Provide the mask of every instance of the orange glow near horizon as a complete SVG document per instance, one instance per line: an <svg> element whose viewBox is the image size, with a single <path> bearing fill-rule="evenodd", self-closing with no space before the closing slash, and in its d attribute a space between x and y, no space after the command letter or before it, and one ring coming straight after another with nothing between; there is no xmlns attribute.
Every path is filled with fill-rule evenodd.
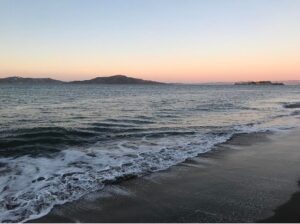
<svg viewBox="0 0 300 224"><path fill-rule="evenodd" d="M1 60L0 65L1 69L0 74L1 77L13 76L36 77L48 77L56 79L68 81L90 79L99 76L108 76L118 74L122 74L138 78L168 82L182 82L187 83L210 82L222 82L271 80L271 81L282 80L299 80L300 74L300 57L271 58L267 58L255 56L251 58L243 57L235 58L233 57L223 58L211 57L195 57L189 58L187 57L161 58L154 60L139 58L132 60L119 59L114 62L102 60L102 63L98 63L97 60L82 61L74 59L65 60L61 59L61 61L37 59L33 61L19 60L21 61L8 61ZM19 69L14 68L19 67Z"/></svg>

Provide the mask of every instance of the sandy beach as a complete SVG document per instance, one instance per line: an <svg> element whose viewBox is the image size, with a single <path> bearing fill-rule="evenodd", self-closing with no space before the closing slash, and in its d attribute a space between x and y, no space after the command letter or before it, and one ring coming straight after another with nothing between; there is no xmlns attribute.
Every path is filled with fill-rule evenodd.
<svg viewBox="0 0 300 224"><path fill-rule="evenodd" d="M135 178L108 186L104 190L90 194L79 200L61 206L57 206L47 215L33 222L300 222L298 210L300 204L299 193L295 193L299 190L298 182L300 178L299 170L300 160L300 154L299 143L300 129L295 129L287 132L275 133L242 134L234 137L226 143L220 145L210 152L163 171L139 178Z"/></svg>

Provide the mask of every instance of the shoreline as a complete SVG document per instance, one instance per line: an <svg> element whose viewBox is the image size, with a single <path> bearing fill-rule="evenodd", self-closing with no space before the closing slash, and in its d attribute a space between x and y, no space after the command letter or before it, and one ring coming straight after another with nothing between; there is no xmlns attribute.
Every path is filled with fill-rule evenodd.
<svg viewBox="0 0 300 224"><path fill-rule="evenodd" d="M295 149L300 132L299 128L283 133L263 133L241 134L235 136L225 143L218 145L211 151L172 167L166 170L151 174L143 177L130 179L125 181L107 186L104 190L91 193L76 201L57 206L48 214L40 218L28 222L259 222L285 220L280 209L298 189L299 175L297 171L300 150ZM293 203L292 207L297 208L298 201ZM293 165L283 169L292 161ZM273 169L280 171L274 174ZM283 214L288 215L289 209ZM272 211L277 208L276 213Z"/></svg>

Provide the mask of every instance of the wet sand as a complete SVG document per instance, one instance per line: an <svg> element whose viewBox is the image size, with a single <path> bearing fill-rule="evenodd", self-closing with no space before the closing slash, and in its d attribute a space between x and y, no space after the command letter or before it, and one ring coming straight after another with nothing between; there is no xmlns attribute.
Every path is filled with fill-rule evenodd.
<svg viewBox="0 0 300 224"><path fill-rule="evenodd" d="M293 194L289 201L277 208L276 207L275 213L276 214L271 217L263 220L260 222L273 223L300 223L300 214L299 210L300 206L300 191L294 194ZM298 184L300 188L300 180L298 183Z"/></svg>
<svg viewBox="0 0 300 224"><path fill-rule="evenodd" d="M132 179L108 186L102 191L92 193L77 201L60 206L56 206L48 215L33 221L38 222L260 222L300 222L299 214L300 197L298 181L300 180L300 130L296 129L288 132L272 134L245 134L236 136L226 143L218 146L212 151L173 167L167 170L139 178Z"/></svg>

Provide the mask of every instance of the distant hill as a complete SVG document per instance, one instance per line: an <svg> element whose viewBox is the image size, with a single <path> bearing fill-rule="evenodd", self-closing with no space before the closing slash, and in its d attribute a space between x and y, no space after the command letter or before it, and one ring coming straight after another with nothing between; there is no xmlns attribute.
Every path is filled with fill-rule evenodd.
<svg viewBox="0 0 300 224"><path fill-rule="evenodd" d="M14 77L0 78L0 84L61 84L64 82L57 80L56 80L49 78L28 78L18 77L16 76Z"/></svg>
<svg viewBox="0 0 300 224"><path fill-rule="evenodd" d="M71 84L142 84L146 85L161 84L166 84L164 83L158 82L140 79L129 77L122 75L114 75L116 76L104 77L97 77L93 79L89 80L78 81L68 82Z"/></svg>

